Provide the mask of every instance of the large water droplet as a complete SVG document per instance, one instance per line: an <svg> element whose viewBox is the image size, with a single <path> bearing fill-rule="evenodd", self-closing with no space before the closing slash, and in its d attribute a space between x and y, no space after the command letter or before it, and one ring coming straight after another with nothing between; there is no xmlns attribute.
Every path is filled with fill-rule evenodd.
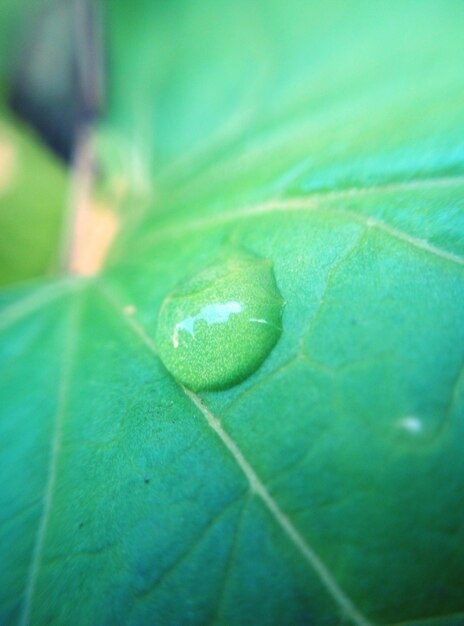
<svg viewBox="0 0 464 626"><path fill-rule="evenodd" d="M170 294L165 300L161 308L157 324L156 341L158 352L165 366L178 381L194 391L226 389L244 380L262 364L280 337L283 301L276 285L271 263L255 257L240 255L218 263L199 274Z"/></svg>

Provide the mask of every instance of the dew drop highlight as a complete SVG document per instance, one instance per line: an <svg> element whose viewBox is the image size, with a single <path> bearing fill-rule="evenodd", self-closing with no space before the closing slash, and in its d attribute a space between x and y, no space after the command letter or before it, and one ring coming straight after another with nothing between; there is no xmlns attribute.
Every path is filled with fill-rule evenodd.
<svg viewBox="0 0 464 626"><path fill-rule="evenodd" d="M269 355L281 335L283 301L276 284L271 262L247 255L239 255L217 263L193 277L167 296L161 308L156 329L156 342L160 356L165 366L177 381L194 391L223 390L238 384L254 373Z"/></svg>

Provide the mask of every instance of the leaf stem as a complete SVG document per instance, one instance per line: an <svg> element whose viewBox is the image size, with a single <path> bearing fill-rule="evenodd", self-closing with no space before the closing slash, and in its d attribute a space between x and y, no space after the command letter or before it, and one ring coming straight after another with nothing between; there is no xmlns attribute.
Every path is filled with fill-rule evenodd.
<svg viewBox="0 0 464 626"><path fill-rule="evenodd" d="M80 239L79 234L82 229L82 225L86 222L90 207L90 200L94 176L94 152L92 142L91 124L82 124L77 133L70 179L70 187L65 220L61 242L60 259L60 269L67 274L77 274L76 262Z"/></svg>

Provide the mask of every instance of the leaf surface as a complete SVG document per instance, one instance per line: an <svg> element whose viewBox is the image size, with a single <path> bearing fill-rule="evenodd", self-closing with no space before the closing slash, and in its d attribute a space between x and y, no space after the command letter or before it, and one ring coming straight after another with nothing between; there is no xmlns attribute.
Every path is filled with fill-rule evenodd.
<svg viewBox="0 0 464 626"><path fill-rule="evenodd" d="M39 624L400 624L453 626L464 623L463 486L464 353L463 94L463 8L461 2L317 3L249 2L140 3L139 12L115 2L109 12L113 72L107 126L140 161L139 173L153 188L153 194L119 236L103 273L91 280L67 279L3 291L0 447L2 457L0 606L2 623ZM282 336L264 364L244 382L226 391L193 394L174 381L160 362L153 339L161 302L180 284L236 250L272 261L276 282L285 302Z"/></svg>
<svg viewBox="0 0 464 626"><path fill-rule="evenodd" d="M60 246L64 207L67 201L68 191L68 184L64 168L46 148L42 146L36 136L16 120L0 106L0 229L1 233L0 260L0 286L58 273Z"/></svg>

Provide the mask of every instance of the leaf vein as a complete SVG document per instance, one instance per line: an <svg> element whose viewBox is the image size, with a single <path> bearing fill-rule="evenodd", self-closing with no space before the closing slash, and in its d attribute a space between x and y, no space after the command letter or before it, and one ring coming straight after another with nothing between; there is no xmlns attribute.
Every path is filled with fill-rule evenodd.
<svg viewBox="0 0 464 626"><path fill-rule="evenodd" d="M223 428L219 421L208 409L197 395L181 385L185 394L204 417L208 425L216 434L229 452L248 481L251 492L261 499L271 516L310 567L315 571L325 588L342 611L358 626L372 626L371 622L363 615L341 588L324 563L299 532L271 495L235 442ZM103 292L119 314L133 330L145 345L157 356L155 344L134 319L123 316L113 297L105 289Z"/></svg>
<svg viewBox="0 0 464 626"><path fill-rule="evenodd" d="M228 586L233 565L234 557L236 553L244 514L246 506L246 500L242 506L237 520L228 557L226 563L222 581L222 585L219 593L215 611L210 623L213 624L221 617L221 611L224 604Z"/></svg>
<svg viewBox="0 0 464 626"><path fill-rule="evenodd" d="M68 280L58 282L35 291L12 304L3 310L0 320L0 331L4 331L19 322L30 314L46 306L65 293L73 286L75 285L75 281L70 282Z"/></svg>
<svg viewBox="0 0 464 626"><path fill-rule="evenodd" d="M149 587L135 594L137 598L142 598L147 596L160 586L177 568L181 563L187 561L188 559L210 532L227 514L244 494L240 493L224 506L223 510L213 516L201 530L192 543L176 557L172 563L167 566Z"/></svg>
<svg viewBox="0 0 464 626"><path fill-rule="evenodd" d="M461 266L464 266L464 257L430 243L426 240L411 235L376 218L352 210L321 206L321 202L326 202L370 195L378 193L390 193L420 189L431 189L445 187L451 185L459 186L464 184L464 177L458 177L453 179L444 178L422 184L415 181L410 182L360 188L316 194L299 198L295 197L284 199L271 199L255 205L245 206L234 211L185 223L181 226L177 225L175 229L169 228L158 230L153 237L148 237L146 243L152 243L165 237L173 236L207 228L213 227L261 216L290 212L300 213L319 212L326 214L340 215L364 225L372 229L376 229L415 248Z"/></svg>
<svg viewBox="0 0 464 626"><path fill-rule="evenodd" d="M277 524L288 538L319 577L326 589L343 612L351 618L353 622L359 626L369 626L370 623L341 588L324 563L302 536L268 491L266 487L247 460L235 442L223 428L218 419L213 415L196 394L183 387L185 393L192 401L203 415L211 429L216 433L224 445L229 451L248 480L251 491L259 497Z"/></svg>
<svg viewBox="0 0 464 626"><path fill-rule="evenodd" d="M39 570L42 562L46 536L52 506L57 474L58 459L61 448L63 423L65 415L66 399L70 381L77 327L77 307L73 306L71 310L68 325L68 330L64 352L64 358L60 386L59 384L57 407L53 428L53 437L46 485L43 500L43 506L34 546L18 622L18 626L26 626L30 624L34 598L39 574Z"/></svg>

